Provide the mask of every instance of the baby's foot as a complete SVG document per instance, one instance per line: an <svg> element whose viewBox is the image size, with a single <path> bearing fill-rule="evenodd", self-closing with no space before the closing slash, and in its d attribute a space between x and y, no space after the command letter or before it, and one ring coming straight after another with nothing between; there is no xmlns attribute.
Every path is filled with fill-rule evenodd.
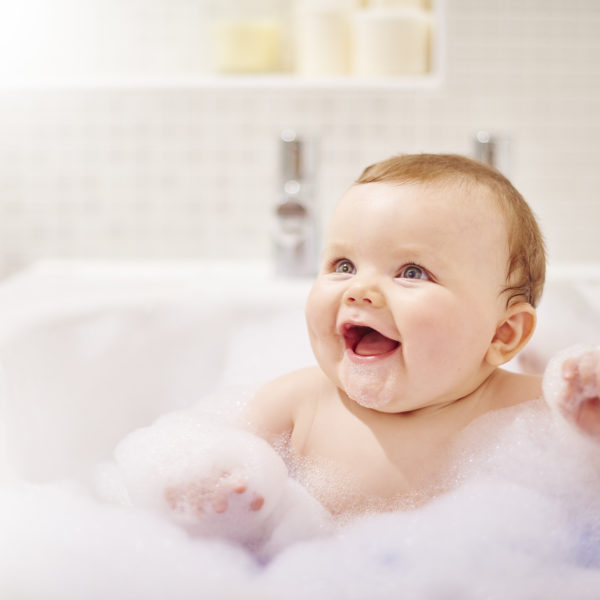
<svg viewBox="0 0 600 600"><path fill-rule="evenodd" d="M223 514L233 505L244 508L253 512L259 511L263 507L265 500L262 494L249 491L247 479L240 473L224 471L217 476L208 479L189 482L167 487L164 494L169 508L177 514L189 520L200 520L210 513Z"/></svg>
<svg viewBox="0 0 600 600"><path fill-rule="evenodd" d="M600 440L600 350L592 350L575 357L565 360L562 366L562 376L567 384L558 399L558 407L563 416L578 427L583 433Z"/></svg>

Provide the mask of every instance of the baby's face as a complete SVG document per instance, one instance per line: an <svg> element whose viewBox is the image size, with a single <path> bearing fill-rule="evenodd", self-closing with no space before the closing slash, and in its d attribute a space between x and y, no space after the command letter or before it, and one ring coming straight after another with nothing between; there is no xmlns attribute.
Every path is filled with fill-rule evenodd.
<svg viewBox="0 0 600 600"><path fill-rule="evenodd" d="M355 402L383 412L399 412L446 404L471 392L489 375L492 367L485 362L485 355L505 312L505 298L501 293L506 284L508 245L505 220L487 192L474 186L470 189L447 184L416 184L371 183L354 186L344 195L333 216L327 237L321 270L308 298L306 310L308 328L314 353L324 373Z"/></svg>

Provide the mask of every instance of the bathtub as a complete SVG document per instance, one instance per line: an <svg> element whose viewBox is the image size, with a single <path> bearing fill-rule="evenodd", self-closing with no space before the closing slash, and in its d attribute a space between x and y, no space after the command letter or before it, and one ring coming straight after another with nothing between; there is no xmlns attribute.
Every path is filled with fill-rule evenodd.
<svg viewBox="0 0 600 600"><path fill-rule="evenodd" d="M36 518L21 515L22 523L34 523L24 536L16 530L2 559L9 587L4 587L0 569L0 592L35 598L35 565L46 560L34 552L54 553L54 539L58 537L56 556L92 553L77 579L66 559L46 568L42 581L45 598L160 597L243 597L291 597L363 598L396 597L391 569L409 568L407 590L426 599L454 589L461 598L471 597L449 569L446 580L430 580L426 565L445 556L430 557L430 543L438 544L440 536L464 535L459 529L441 533L427 525L410 564L385 548L392 543L384 515L376 524L362 523L344 537L301 546L283 554L265 572L240 550L184 540L181 534L156 523L139 525L147 516L97 516L95 505L84 490L94 466L110 457L115 444L128 432L151 423L159 415L203 401L221 388L250 390L279 374L314 363L305 329L303 309L311 281L273 278L267 265L252 263L123 263L43 261L0 283L0 481L6 490L21 490L4 498L4 517L11 506L29 505ZM600 267L570 265L551 270L536 333L524 354L509 365L512 370L541 371L549 357L561 347L580 342L600 343ZM415 519L400 516L405 548L414 548L417 524L434 523L439 504ZM489 581L506 595L525 598L535 579L522 580L519 593L507 587L504 566ZM447 543L442 547L453 556L451 566L467 580L477 550L462 553L464 565L454 554L456 549ZM77 515L86 523L104 522L107 538L100 542L95 534L82 538ZM582 590L600 582L600 569L586 570L585 585L573 597L587 597ZM64 514L65 537L44 527ZM107 548L124 547L111 561ZM130 575L121 573L122 563L132 564ZM523 500L517 493L512 503L522 508ZM500 557L507 569L515 558ZM107 577L123 585L110 588ZM549 587L556 577L545 574ZM138 539L133 548L123 540ZM90 593L89 579L99 591ZM542 555L535 568L548 561ZM206 577L197 574L203 563ZM356 583L364 563L369 565ZM353 538L357 547L347 548ZM383 540L380 548L373 540Z"/></svg>
<svg viewBox="0 0 600 600"><path fill-rule="evenodd" d="M4 477L11 475L39 481L83 475L92 464L109 456L116 442L130 430L147 424L163 413L194 404L221 386L255 386L287 371L313 363L304 324L303 305L311 282L301 279L281 280L271 277L268 266L258 263L121 264L46 261L35 265L0 285L0 364L3 390L1 405L3 439L2 470Z"/></svg>

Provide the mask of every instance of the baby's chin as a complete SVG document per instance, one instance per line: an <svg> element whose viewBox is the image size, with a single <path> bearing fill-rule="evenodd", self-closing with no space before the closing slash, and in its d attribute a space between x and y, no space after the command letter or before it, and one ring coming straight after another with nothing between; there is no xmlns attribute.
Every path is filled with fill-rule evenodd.
<svg viewBox="0 0 600 600"><path fill-rule="evenodd" d="M385 369L380 369L375 365L361 365L347 362L341 369L340 378L343 390L350 399L363 407L380 411L390 407L395 399L396 385L396 378Z"/></svg>

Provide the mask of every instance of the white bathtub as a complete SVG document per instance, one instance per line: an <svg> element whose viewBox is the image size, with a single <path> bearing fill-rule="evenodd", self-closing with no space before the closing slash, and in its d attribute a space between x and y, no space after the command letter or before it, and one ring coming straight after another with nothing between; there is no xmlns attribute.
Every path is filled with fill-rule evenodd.
<svg viewBox="0 0 600 600"><path fill-rule="evenodd" d="M0 365L2 372L0 403L0 597L61 599L198 598L372 598L509 597L519 599L556 596L591 600L600 583L600 554L572 555L580 537L576 528L565 526L552 501L517 481L473 483L419 511L379 516L346 529L338 536L290 547L264 569L241 551L209 540L195 540L153 515L98 504L82 485L98 461L109 458L114 444L130 430L150 423L160 414L195 403L222 386L242 386L244 391L284 372L313 363L304 324L303 304L311 282L273 280L266 266L253 264L131 264L117 266L103 263L42 262L0 284ZM540 311L540 325L526 355L525 364L537 369L560 347L579 342L600 343L600 269L592 267L554 269ZM519 442L511 446L518 453L525 451Z"/></svg>
<svg viewBox="0 0 600 600"><path fill-rule="evenodd" d="M147 424L164 412L193 404L221 385L255 386L289 370L313 363L304 324L303 304L311 282L304 280L276 280L264 264L107 264L106 263L42 262L0 284L0 364L3 388L0 403L0 452L3 476L10 474L38 481L81 475L99 460L109 457L114 444L130 430Z"/></svg>

